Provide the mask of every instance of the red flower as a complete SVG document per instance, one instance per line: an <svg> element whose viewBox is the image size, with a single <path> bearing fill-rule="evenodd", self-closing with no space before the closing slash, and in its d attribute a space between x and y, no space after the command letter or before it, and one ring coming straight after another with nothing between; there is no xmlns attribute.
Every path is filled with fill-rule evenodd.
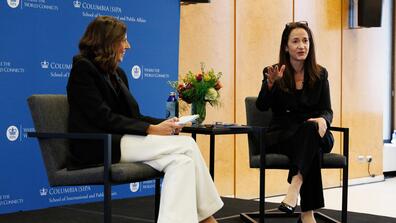
<svg viewBox="0 0 396 223"><path fill-rule="evenodd" d="M185 86L185 89L189 89L193 88L193 85L191 83L187 83Z"/></svg>
<svg viewBox="0 0 396 223"><path fill-rule="evenodd" d="M179 92L179 98L185 101L186 103L191 104L192 102L192 100L187 97L184 97L184 92Z"/></svg>
<svg viewBox="0 0 396 223"><path fill-rule="evenodd" d="M215 87L214 85L215 90L218 90L222 88L223 86L220 81L217 81Z"/></svg>
<svg viewBox="0 0 396 223"><path fill-rule="evenodd" d="M196 77L197 82L198 81L202 81L203 75L201 74L197 74Z"/></svg>

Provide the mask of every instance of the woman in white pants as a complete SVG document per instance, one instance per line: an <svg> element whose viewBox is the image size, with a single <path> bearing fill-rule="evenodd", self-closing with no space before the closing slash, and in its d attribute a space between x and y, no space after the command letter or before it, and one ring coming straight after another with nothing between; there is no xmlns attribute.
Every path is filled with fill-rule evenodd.
<svg viewBox="0 0 396 223"><path fill-rule="evenodd" d="M165 173L163 181L158 223L213 223L217 221L211 216L220 209L223 205L196 143L191 137L173 135L179 133L183 126L176 124L178 117L166 120L142 115L137 102L129 90L128 80L124 71L118 66L130 45L127 39L125 24L110 16L98 16L88 26L79 44L80 53L73 58L73 65L67 85L67 93L69 105L69 123L68 127L70 132L91 133L112 133L112 163L123 162L144 162L156 169ZM68 164L68 169L102 165L103 159L102 142L90 140L72 140L71 144L70 157Z"/></svg>
<svg viewBox="0 0 396 223"><path fill-rule="evenodd" d="M159 171L164 171L165 175L162 186L162 195L160 205L159 219L158 222L197 222L206 219L223 206L223 203L220 198L213 183L196 142L191 137L185 136L170 136L150 135L146 136L124 135L121 140L121 162L144 162Z"/></svg>

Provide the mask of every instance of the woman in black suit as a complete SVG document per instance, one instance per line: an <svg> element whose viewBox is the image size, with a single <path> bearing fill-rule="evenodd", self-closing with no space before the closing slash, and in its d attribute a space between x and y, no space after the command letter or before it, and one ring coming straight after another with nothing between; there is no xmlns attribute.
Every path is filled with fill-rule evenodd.
<svg viewBox="0 0 396 223"><path fill-rule="evenodd" d="M166 172L163 180L158 223L172 223L199 222L212 223L217 221L211 216L222 207L223 203L220 198L196 143L191 137L177 135L183 126L176 124L177 118L167 120L154 118L142 115L135 99L129 91L127 78L123 70L118 66L130 45L127 39L125 24L112 17L106 16L99 16L89 24L79 44L80 53L73 58L73 65L67 85L67 92L70 112L69 117L69 132L102 133L112 133L112 162L143 162L160 171ZM103 165L103 153L100 141L76 140L71 142L71 156L68 168L72 169L89 166Z"/></svg>
<svg viewBox="0 0 396 223"><path fill-rule="evenodd" d="M333 144L333 138L328 128L332 121L333 115L331 104L327 70L316 63L314 43L312 33L306 22L294 22L287 24L283 32L281 41L278 64L266 67L263 72L264 76L261 89L257 99L256 105L258 109L263 110L272 109L273 117L266 135L266 150L271 153L279 153L287 155L291 159L292 166L289 171L288 180L290 184L287 194L279 207L279 210L290 214L294 212L300 194L302 214L297 222L312 223L316 222L313 214L313 210L323 207L324 203L321 175L321 165L322 155L331 151Z"/></svg>

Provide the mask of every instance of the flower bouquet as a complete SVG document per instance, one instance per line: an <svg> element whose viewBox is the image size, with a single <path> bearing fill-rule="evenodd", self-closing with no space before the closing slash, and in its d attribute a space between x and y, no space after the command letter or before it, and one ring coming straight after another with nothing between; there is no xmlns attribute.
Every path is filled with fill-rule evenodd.
<svg viewBox="0 0 396 223"><path fill-rule="evenodd" d="M201 71L196 74L190 71L184 76L180 82L178 81L170 82L170 85L177 90L180 99L185 102L191 105L191 114L197 114L200 116L197 120L198 125L203 122L206 116L206 105L207 101L211 106L216 106L220 105L220 97L219 90L223 87L219 80L222 75L222 72L215 73L213 69L208 70L210 71L205 71L204 63L201 63Z"/></svg>

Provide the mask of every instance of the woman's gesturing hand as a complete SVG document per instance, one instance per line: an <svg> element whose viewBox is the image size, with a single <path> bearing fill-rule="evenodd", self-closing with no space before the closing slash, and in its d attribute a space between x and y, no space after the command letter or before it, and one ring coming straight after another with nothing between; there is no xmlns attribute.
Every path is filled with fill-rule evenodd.
<svg viewBox="0 0 396 223"><path fill-rule="evenodd" d="M318 118L312 118L308 119L308 121L312 121L317 123L318 125L318 133L322 139L325 134L327 130L327 124L325 119L321 117Z"/></svg>
<svg viewBox="0 0 396 223"><path fill-rule="evenodd" d="M147 131L148 134L159 135L172 135L179 134L179 133L183 127L182 125L179 125L175 123L179 120L177 117L173 117L175 118L168 119L156 125L150 125Z"/></svg>
<svg viewBox="0 0 396 223"><path fill-rule="evenodd" d="M264 74L266 75L268 79L268 83L269 87L273 87L271 86L275 83L274 82L282 78L285 69L285 65L282 65L279 69L278 65L273 66L268 66L267 69L268 72Z"/></svg>

